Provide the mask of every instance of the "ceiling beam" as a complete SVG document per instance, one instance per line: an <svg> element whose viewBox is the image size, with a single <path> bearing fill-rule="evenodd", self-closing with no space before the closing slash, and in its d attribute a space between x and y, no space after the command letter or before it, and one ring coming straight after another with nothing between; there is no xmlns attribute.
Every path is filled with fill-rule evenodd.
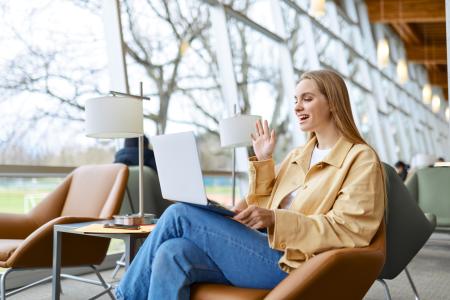
<svg viewBox="0 0 450 300"><path fill-rule="evenodd" d="M414 30L412 26L406 23L392 23L391 25L397 32L400 36L403 41L407 44L419 44L421 43L421 39L418 33Z"/></svg>
<svg viewBox="0 0 450 300"><path fill-rule="evenodd" d="M432 85L436 85L441 87L443 88L447 88L448 86L447 76L446 72L444 72L436 68L433 68L428 70L428 75L429 81Z"/></svg>
<svg viewBox="0 0 450 300"><path fill-rule="evenodd" d="M445 45L435 45L431 46L431 45L424 46L410 45L406 45L406 51L408 60L416 63L425 64L447 64L447 53Z"/></svg>
<svg viewBox="0 0 450 300"><path fill-rule="evenodd" d="M377 0L366 0L366 4L368 8L369 16L371 22L390 23L402 23L406 22L410 23L437 22L445 22L445 0Z"/></svg>

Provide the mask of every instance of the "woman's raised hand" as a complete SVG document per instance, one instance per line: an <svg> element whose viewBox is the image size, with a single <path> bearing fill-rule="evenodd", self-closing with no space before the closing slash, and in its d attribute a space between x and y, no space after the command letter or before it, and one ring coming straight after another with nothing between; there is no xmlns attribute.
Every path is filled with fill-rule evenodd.
<svg viewBox="0 0 450 300"><path fill-rule="evenodd" d="M264 121L262 125L260 120L257 120L256 125L256 132L251 135L253 146L254 151L256 156L259 161L264 160L270 159L274 150L275 146L275 130L270 131L267 120Z"/></svg>

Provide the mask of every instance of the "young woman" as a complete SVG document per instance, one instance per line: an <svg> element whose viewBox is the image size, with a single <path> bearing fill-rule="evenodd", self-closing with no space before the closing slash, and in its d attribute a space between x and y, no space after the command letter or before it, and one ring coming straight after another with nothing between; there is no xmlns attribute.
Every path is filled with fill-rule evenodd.
<svg viewBox="0 0 450 300"><path fill-rule="evenodd" d="M274 287L292 271L315 254L335 248L368 246L383 219L385 192L383 171L377 154L363 139L356 128L352 115L348 93L343 79L333 71L322 70L304 73L296 87L295 112L301 130L311 133L306 145L293 150L281 164L280 171L276 175L272 156L275 146L275 132L269 129L267 121L256 123L256 132L252 137L256 157L250 158L250 186L247 198L236 209L239 213L232 219L205 210L182 204L176 204L168 208L159 221L156 228L145 242L116 290L117 299L189 299L191 284L198 282L207 282L227 284L243 287L269 289ZM267 234L262 232L254 229L267 229Z"/></svg>

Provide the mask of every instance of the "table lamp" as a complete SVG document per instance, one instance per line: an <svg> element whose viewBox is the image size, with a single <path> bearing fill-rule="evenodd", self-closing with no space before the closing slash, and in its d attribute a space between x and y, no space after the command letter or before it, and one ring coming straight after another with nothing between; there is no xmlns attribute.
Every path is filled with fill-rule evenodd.
<svg viewBox="0 0 450 300"><path fill-rule="evenodd" d="M142 82L141 85L141 96L111 91L112 96L100 97L87 100L85 107L86 117L86 136L96 138L126 138L139 137L139 210L138 214L119 216L114 216L115 222L117 224L131 225L150 224L153 222L154 214L144 214L143 209L144 206L143 201L144 197L143 192L143 137L144 133L143 126L143 100L150 100L150 98L142 96Z"/></svg>
<svg viewBox="0 0 450 300"><path fill-rule="evenodd" d="M251 134L255 132L256 121L261 118L259 116L251 115L246 115L238 114L236 115L219 121L219 130L221 145L223 147L229 148L233 148L232 163L232 201L233 207L235 204L235 195L236 175L235 171L236 165L236 148L240 147L252 145Z"/></svg>

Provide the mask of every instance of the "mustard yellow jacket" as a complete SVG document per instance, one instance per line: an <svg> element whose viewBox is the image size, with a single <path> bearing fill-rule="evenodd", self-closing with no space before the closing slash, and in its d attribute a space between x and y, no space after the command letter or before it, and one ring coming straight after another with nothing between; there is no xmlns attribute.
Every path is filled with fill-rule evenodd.
<svg viewBox="0 0 450 300"><path fill-rule="evenodd" d="M257 161L254 157L250 159L249 177L250 181L249 193L246 199L247 204L272 209L275 213L275 223L273 228L268 230L269 247L285 252L279 262L280 268L287 272L299 267L304 261L321 252L334 248L367 246L378 229L384 213L385 191L381 167L373 150L365 144L352 144L342 136L323 160L309 168L312 152L317 142L316 138L311 139L305 146L294 149L282 163L277 176L273 160ZM283 198L299 187L299 189L289 209L278 209L279 205Z"/></svg>

